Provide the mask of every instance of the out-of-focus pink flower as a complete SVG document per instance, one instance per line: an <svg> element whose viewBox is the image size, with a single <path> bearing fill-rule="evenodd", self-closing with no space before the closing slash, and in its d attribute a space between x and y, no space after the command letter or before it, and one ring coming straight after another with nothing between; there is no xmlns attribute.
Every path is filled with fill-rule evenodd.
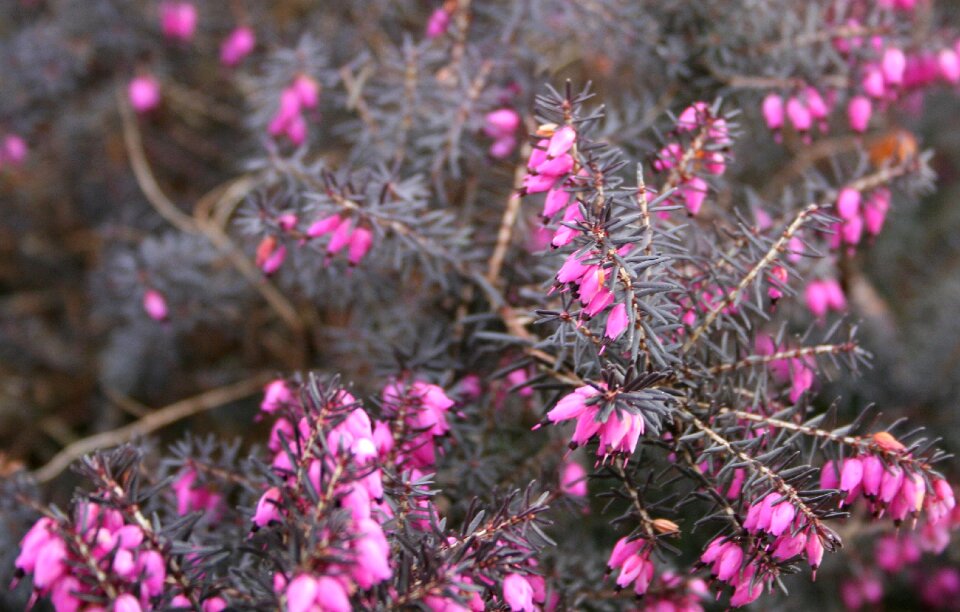
<svg viewBox="0 0 960 612"><path fill-rule="evenodd" d="M191 2L163 2L160 7L161 26L163 34L170 39L188 42L193 38L196 31L198 15L196 7Z"/></svg>
<svg viewBox="0 0 960 612"><path fill-rule="evenodd" d="M873 109L871 101L867 98L863 96L856 96L848 103L848 117L851 128L857 132L865 132L869 124L872 114Z"/></svg>
<svg viewBox="0 0 960 612"><path fill-rule="evenodd" d="M769 129L774 130L778 130L783 127L784 119L784 106L782 97L774 92L766 96L762 103L762 112L765 121Z"/></svg>
<svg viewBox="0 0 960 612"><path fill-rule="evenodd" d="M560 482L561 491L565 494L576 497L586 497L588 490L586 470L576 461L566 461L562 467Z"/></svg>
<svg viewBox="0 0 960 612"><path fill-rule="evenodd" d="M160 89L158 81L152 75L142 75L136 77L130 81L128 88L128 97L131 105L137 113L146 113L158 107L160 103Z"/></svg>
<svg viewBox="0 0 960 612"><path fill-rule="evenodd" d="M167 320L169 312L167 303L165 297L159 292L153 289L149 289L144 293L143 300L143 308L149 317L157 321L163 321Z"/></svg>
<svg viewBox="0 0 960 612"><path fill-rule="evenodd" d="M442 8L438 8L431 14L426 27L426 38L431 39L436 38L445 33L449 27L450 19L450 13Z"/></svg>
<svg viewBox="0 0 960 612"><path fill-rule="evenodd" d="M228 67L233 67L237 65L249 54L253 51L256 43L256 39L254 31L250 27L244 26L239 26L230 33L224 40L221 45L220 54L220 59L222 64Z"/></svg>
<svg viewBox="0 0 960 612"><path fill-rule="evenodd" d="M9 134L4 137L0 151L0 165L8 163L16 166L22 164L25 160L28 152L28 148L24 139L18 135L14 134Z"/></svg>

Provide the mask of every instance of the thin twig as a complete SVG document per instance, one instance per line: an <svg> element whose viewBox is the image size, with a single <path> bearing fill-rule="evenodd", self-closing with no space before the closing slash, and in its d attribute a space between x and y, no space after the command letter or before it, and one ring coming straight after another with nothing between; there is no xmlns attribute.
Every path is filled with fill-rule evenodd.
<svg viewBox="0 0 960 612"><path fill-rule="evenodd" d="M196 396L179 401L150 413L134 422L119 428L93 435L70 444L54 456L48 463L34 471L33 475L38 482L44 483L52 480L77 459L94 451L119 445L148 434L180 420L202 412L208 411L248 396L258 391L270 378L270 374L264 373L242 381L207 391Z"/></svg>
<svg viewBox="0 0 960 612"><path fill-rule="evenodd" d="M157 212L165 219L177 228L186 233L196 233L198 229L192 218L177 207L160 188L145 156L141 135L131 108L118 90L117 95L117 103L119 108L123 126L124 140L131 165L138 183L144 195Z"/></svg>
<svg viewBox="0 0 960 612"><path fill-rule="evenodd" d="M697 328L693 330L681 349L681 353L685 353L694 346L699 337L712 325L723 311L735 303L740 295L765 268L773 262L786 247L790 240L809 218L822 207L818 204L810 204L800 212L781 234L779 238L770 248L767 252L744 277L733 291L729 292L707 315L704 320Z"/></svg>
<svg viewBox="0 0 960 612"><path fill-rule="evenodd" d="M495 286L499 284L499 278L502 267L511 239L522 200L518 192L523 178L527 171L526 160L530 156L531 148L529 143L525 143L520 152L520 161L515 170L513 180L514 190L512 190L500 222L495 249L491 257L485 279L491 284Z"/></svg>
<svg viewBox="0 0 960 612"><path fill-rule="evenodd" d="M848 352L862 353L863 349L851 342L836 344L827 344L803 347L786 351L782 351L767 355L750 355L738 361L720 364L710 368L709 372L714 374L756 365L768 364L775 361L795 359L810 356Z"/></svg>

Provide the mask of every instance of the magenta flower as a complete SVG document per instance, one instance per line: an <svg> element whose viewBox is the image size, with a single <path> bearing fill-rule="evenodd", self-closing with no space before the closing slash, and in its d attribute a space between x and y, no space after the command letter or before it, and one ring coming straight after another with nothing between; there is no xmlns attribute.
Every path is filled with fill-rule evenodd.
<svg viewBox="0 0 960 612"><path fill-rule="evenodd" d="M220 51L220 60L223 65L229 67L233 67L237 65L248 55L253 51L256 43L256 39L254 31L250 27L244 26L239 26L231 32L223 42Z"/></svg>
<svg viewBox="0 0 960 612"><path fill-rule="evenodd" d="M604 336L612 340L616 340L622 335L629 325L629 318L627 311L626 304L621 302L613 306L608 316Z"/></svg>
<svg viewBox="0 0 960 612"><path fill-rule="evenodd" d="M766 96L762 103L762 112L765 121L769 129L774 130L778 130L783 127L784 119L784 106L782 97L774 92Z"/></svg>
<svg viewBox="0 0 960 612"><path fill-rule="evenodd" d="M156 321L163 321L167 320L169 312L166 300L161 293L153 289L149 289L144 293L143 300L143 307L148 316Z"/></svg>
<svg viewBox="0 0 960 612"><path fill-rule="evenodd" d="M524 576L515 573L511 573L506 576L503 581L503 592L504 600L510 608L511 612L534 612L536 609L533 602L533 588Z"/></svg>
<svg viewBox="0 0 960 612"><path fill-rule="evenodd" d="M160 87L158 82L152 75L142 75L131 80L128 86L128 97L131 105L136 112L142 114L153 110L159 106L160 102Z"/></svg>
<svg viewBox="0 0 960 612"><path fill-rule="evenodd" d="M173 40L188 42L193 39L196 29L198 16L196 7L191 2L165 2L160 5L161 28L164 35Z"/></svg>

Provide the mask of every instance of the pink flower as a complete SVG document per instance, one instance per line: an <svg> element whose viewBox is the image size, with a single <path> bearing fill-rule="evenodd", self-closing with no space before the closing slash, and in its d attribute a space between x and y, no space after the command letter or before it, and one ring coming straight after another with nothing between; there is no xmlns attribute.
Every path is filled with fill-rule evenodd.
<svg viewBox="0 0 960 612"><path fill-rule="evenodd" d="M557 248L564 246L573 241L580 231L576 226L576 222L582 221L583 217L579 205L573 203L567 207L562 219L564 223L557 229L551 241L551 245Z"/></svg>
<svg viewBox="0 0 960 612"><path fill-rule="evenodd" d="M947 48L940 51L937 57L938 65L941 77L949 83L956 84L960 81L960 57L954 49Z"/></svg>
<svg viewBox="0 0 960 612"><path fill-rule="evenodd" d="M786 112L795 130L799 132L807 132L812 126L813 118L807 106L797 97L791 97L788 101L786 107Z"/></svg>
<svg viewBox="0 0 960 612"><path fill-rule="evenodd" d="M806 102L806 105L811 115L816 119L821 120L827 117L829 113L829 108L826 102L816 88L809 86L802 91Z"/></svg>
<svg viewBox="0 0 960 612"><path fill-rule="evenodd" d="M342 219L339 214L334 214L316 221L311 224L307 230L307 235L312 238L316 238L335 231L341 223Z"/></svg>
<svg viewBox="0 0 960 612"><path fill-rule="evenodd" d="M15 134L9 134L3 139L2 148L0 151L0 164L5 163L9 163L15 166L23 163L26 158L28 151L27 145L23 138Z"/></svg>
<svg viewBox="0 0 960 612"><path fill-rule="evenodd" d="M267 384L264 390L265 395L260 407L263 412L272 413L284 406L292 404L294 400L293 396L284 379L277 379Z"/></svg>
<svg viewBox="0 0 960 612"><path fill-rule="evenodd" d="M166 563L163 557L157 551L151 550L141 551L137 560L137 574L142 575L143 577L142 583L145 590L150 597L156 596L162 593L164 588L164 582L166 578Z"/></svg>
<svg viewBox="0 0 960 612"><path fill-rule="evenodd" d="M316 108L319 102L320 86L314 79L304 74L299 74L290 87L296 94L302 107L311 109Z"/></svg>
<svg viewBox="0 0 960 612"><path fill-rule="evenodd" d="M113 612L141 612L142 608L138 600L132 595L128 593L125 593L118 596L114 602L112 608Z"/></svg>
<svg viewBox="0 0 960 612"><path fill-rule="evenodd" d="M369 251L373 243L373 235L370 230L362 227L357 227L350 237L348 248L348 260L351 265L358 265Z"/></svg>
<svg viewBox="0 0 960 612"><path fill-rule="evenodd" d="M431 40L443 34L448 30L450 19L450 14L442 8L437 8L431 15L428 21L426 29L426 37Z"/></svg>
<svg viewBox="0 0 960 612"><path fill-rule="evenodd" d="M844 220L848 220L858 215L860 211L861 193L855 189L847 187L841 190L838 195L836 208L839 216Z"/></svg>
<svg viewBox="0 0 960 612"><path fill-rule="evenodd" d="M534 612L536 609L533 602L533 589L525 577L519 574L511 573L504 578L503 583L503 593L504 601L509 605L512 612Z"/></svg>
<svg viewBox="0 0 960 612"><path fill-rule="evenodd" d="M576 141L577 135L574 129L569 126L564 126L556 131L550 139L546 151L547 158L554 158L562 155L568 152Z"/></svg>
<svg viewBox="0 0 960 612"><path fill-rule="evenodd" d="M275 236L265 236L258 245L255 257L255 264L268 276L273 274L280 268L286 257L286 247L278 242Z"/></svg>
<svg viewBox="0 0 960 612"><path fill-rule="evenodd" d="M265 527L274 521L278 521L282 518L279 509L279 505L282 500L280 490L276 487L271 487L261 497L257 505L253 519L254 524L258 527Z"/></svg>
<svg viewBox="0 0 960 612"><path fill-rule="evenodd" d="M165 321L168 317L168 308L166 300L161 293L153 289L149 289L144 293L143 300L143 307L148 316L156 321Z"/></svg>
<svg viewBox="0 0 960 612"><path fill-rule="evenodd" d="M484 120L484 131L486 135L493 139L497 139L512 135L516 132L520 125L521 120L519 115L515 110L508 108L502 108L486 114Z"/></svg>
<svg viewBox="0 0 960 612"><path fill-rule="evenodd" d="M694 176L687 182L680 186L679 191L681 196L688 211L691 216L696 216L699 212L705 199L708 189L708 185L704 179L698 176Z"/></svg>
<svg viewBox="0 0 960 612"><path fill-rule="evenodd" d="M15 567L27 573L32 573L35 569L39 553L46 545L57 538L53 530L57 525L51 518L43 517L37 521L25 535L21 541L19 554L15 561Z"/></svg>
<svg viewBox="0 0 960 612"><path fill-rule="evenodd" d="M328 576L324 576L317 579L317 585L315 601L323 612L349 612L353 609L346 590L344 586L340 581Z"/></svg>
<svg viewBox="0 0 960 612"><path fill-rule="evenodd" d="M709 108L705 102L699 101L684 109L677 118L677 127L678 131L690 131L698 127L701 123L703 119L707 118L709 112Z"/></svg>
<svg viewBox="0 0 960 612"><path fill-rule="evenodd" d="M858 458L847 458L842 463L840 479L840 491L851 492L861 484L863 476L863 466L862 461Z"/></svg>
<svg viewBox="0 0 960 612"><path fill-rule="evenodd" d="M867 67L862 80L862 86L864 90L869 96L880 99L884 97L886 93L886 86L882 71L876 65Z"/></svg>
<svg viewBox="0 0 960 612"><path fill-rule="evenodd" d="M293 579L287 586L285 593L287 603L286 608L289 612L309 612L313 609L318 589L317 581L314 577L307 574L301 574Z"/></svg>
<svg viewBox="0 0 960 612"><path fill-rule="evenodd" d="M197 24L197 9L191 2L163 2L160 7L161 19L161 26L163 33L167 38L188 42L192 39L195 33Z"/></svg>
<svg viewBox="0 0 960 612"><path fill-rule="evenodd" d="M784 120L784 106L782 97L774 92L765 97L762 103L762 113L767 126L772 130L778 130L783 126Z"/></svg>
<svg viewBox="0 0 960 612"><path fill-rule="evenodd" d="M492 143L488 151L489 155L495 159L503 159L509 157L516 147L517 141L515 137L511 136L505 136L497 139Z"/></svg>
<svg viewBox="0 0 960 612"><path fill-rule="evenodd" d="M848 108L848 117L851 128L855 131L860 133L865 132L869 124L873 109L872 104L869 99L863 96L856 96L849 101Z"/></svg>
<svg viewBox="0 0 960 612"><path fill-rule="evenodd" d="M810 364L800 359L791 359L790 363L791 387L789 397L791 402L796 402L801 396L805 392L813 386L814 376L813 370Z"/></svg>
<svg viewBox="0 0 960 612"><path fill-rule="evenodd" d="M283 134L294 120L300 116L301 104L301 99L297 92L291 88L286 88L281 92L279 105L276 113L268 126L268 131L271 135L276 136Z"/></svg>
<svg viewBox="0 0 960 612"><path fill-rule="evenodd" d="M233 30L222 43L220 51L220 60L223 65L229 67L233 67L239 64L247 55L253 51L256 43L256 39L254 31L250 28L246 26L240 26Z"/></svg>
<svg viewBox="0 0 960 612"><path fill-rule="evenodd" d="M859 244L862 238L864 224L862 216L855 216L843 222L841 226L841 237L846 244L853 245Z"/></svg>
<svg viewBox="0 0 960 612"><path fill-rule="evenodd" d="M826 279L822 281L822 286L825 294L828 307L836 311L841 312L845 310L847 306L846 298L842 288L836 279Z"/></svg>
<svg viewBox="0 0 960 612"><path fill-rule="evenodd" d="M873 193L864 206L863 215L865 228L868 234L874 236L878 235L884 225L885 219L890 207L890 192L886 189L877 189Z"/></svg>
<svg viewBox="0 0 960 612"><path fill-rule="evenodd" d="M128 97L131 105L137 113L146 113L158 107L160 102L160 90L158 81L152 75L142 75L131 80L128 87Z"/></svg>
<svg viewBox="0 0 960 612"><path fill-rule="evenodd" d="M820 319L825 315L828 309L828 297L827 292L822 281L812 281L807 286L805 290L805 298L807 306L816 319Z"/></svg>
<svg viewBox="0 0 960 612"><path fill-rule="evenodd" d="M629 325L629 317L627 313L626 304L621 302L613 306L608 316L604 336L612 340L616 340L622 335Z"/></svg>
<svg viewBox="0 0 960 612"><path fill-rule="evenodd" d="M902 83L906 66L906 58L902 50L895 48L886 49L882 57L881 66L885 81L893 85L898 85Z"/></svg>
<svg viewBox="0 0 960 612"><path fill-rule="evenodd" d="M563 464L560 481L560 487L562 492L567 495L575 497L585 497L588 491L587 478L587 474L583 467L578 463L574 461L568 461Z"/></svg>

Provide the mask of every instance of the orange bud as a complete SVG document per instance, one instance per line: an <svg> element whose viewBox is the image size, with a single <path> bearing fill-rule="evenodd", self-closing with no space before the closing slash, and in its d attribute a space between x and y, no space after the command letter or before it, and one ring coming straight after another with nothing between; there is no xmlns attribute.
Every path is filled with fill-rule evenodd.
<svg viewBox="0 0 960 612"><path fill-rule="evenodd" d="M901 451L905 449L905 446L889 433L884 431L873 433L872 437L874 443L880 448L887 451Z"/></svg>
<svg viewBox="0 0 960 612"><path fill-rule="evenodd" d="M652 525L657 532L663 534L672 534L679 533L680 529L678 525L672 521L662 518L657 518L652 521Z"/></svg>
<svg viewBox="0 0 960 612"><path fill-rule="evenodd" d="M542 137L548 138L552 136L558 128L558 125L554 123L546 123L539 126L536 131L536 135Z"/></svg>
<svg viewBox="0 0 960 612"><path fill-rule="evenodd" d="M266 260L272 255L277 245L277 240L275 236L269 235L262 239L257 248L255 258L255 262L258 267L261 267Z"/></svg>
<svg viewBox="0 0 960 612"><path fill-rule="evenodd" d="M896 165L916 155L918 150L918 144L915 136L909 131L901 129L894 129L878 136L869 143L868 150L871 162L878 167L885 165Z"/></svg>

